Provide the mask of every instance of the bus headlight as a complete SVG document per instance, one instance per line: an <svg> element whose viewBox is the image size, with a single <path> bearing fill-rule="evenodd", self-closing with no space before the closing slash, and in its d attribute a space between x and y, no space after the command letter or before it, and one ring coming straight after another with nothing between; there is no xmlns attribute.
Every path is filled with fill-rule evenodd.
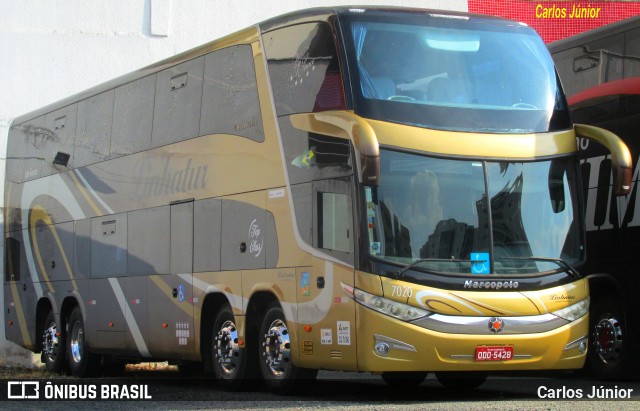
<svg viewBox="0 0 640 411"><path fill-rule="evenodd" d="M567 320L570 321L575 321L588 313L590 303L590 299L588 296L587 298L579 302L565 308L552 312L552 314Z"/></svg>
<svg viewBox="0 0 640 411"><path fill-rule="evenodd" d="M430 312L422 309L374 295L355 288L353 293L355 301L369 308L386 315L405 321L412 321L426 316L430 314Z"/></svg>

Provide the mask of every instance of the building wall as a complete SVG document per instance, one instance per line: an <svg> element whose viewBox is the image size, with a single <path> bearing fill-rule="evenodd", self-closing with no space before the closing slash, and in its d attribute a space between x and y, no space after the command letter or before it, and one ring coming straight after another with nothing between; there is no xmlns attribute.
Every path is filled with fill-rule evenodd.
<svg viewBox="0 0 640 411"><path fill-rule="evenodd" d="M337 0L281 0L277 2L257 0L103 0L0 0L0 59L0 80L2 87L0 94L0 180L4 181L6 138L11 120L20 115L126 73L280 14L304 8L356 3ZM467 0L368 0L364 3L375 5L389 5L467 11ZM19 358L31 362L31 355L18 355L16 346L5 341L4 318L0 330L0 363ZM4 308L3 293L0 293L0 306ZM1 275L4 280L4 264L0 264ZM0 206L4 197L0 184ZM4 256L3 238L0 253Z"/></svg>

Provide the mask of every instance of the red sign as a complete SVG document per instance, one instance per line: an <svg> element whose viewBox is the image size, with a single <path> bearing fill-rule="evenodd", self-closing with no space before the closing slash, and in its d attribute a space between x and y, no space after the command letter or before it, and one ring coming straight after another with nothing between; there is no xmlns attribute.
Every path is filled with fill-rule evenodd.
<svg viewBox="0 0 640 411"><path fill-rule="evenodd" d="M640 3L636 2L616 1L603 2L583 1L541 1L519 0L495 0L491 1L479 0L468 0L468 11L472 13L491 15L510 19L525 23L536 30L546 43L558 40L628 18L640 15Z"/></svg>

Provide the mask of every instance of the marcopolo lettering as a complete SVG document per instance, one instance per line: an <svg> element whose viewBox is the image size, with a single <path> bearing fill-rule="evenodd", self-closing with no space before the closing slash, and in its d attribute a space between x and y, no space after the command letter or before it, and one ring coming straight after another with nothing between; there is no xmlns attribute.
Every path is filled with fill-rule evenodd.
<svg viewBox="0 0 640 411"><path fill-rule="evenodd" d="M466 280L464 283L464 288L473 289L497 289L495 290L504 289L515 289L519 287L519 283L516 281L482 281Z"/></svg>

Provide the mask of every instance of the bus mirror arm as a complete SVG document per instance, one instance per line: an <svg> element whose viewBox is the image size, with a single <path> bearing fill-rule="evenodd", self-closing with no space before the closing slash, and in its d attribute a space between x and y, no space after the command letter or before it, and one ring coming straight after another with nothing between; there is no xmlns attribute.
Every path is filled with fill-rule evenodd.
<svg viewBox="0 0 640 411"><path fill-rule="evenodd" d="M380 167L379 160L380 160L379 156L369 156L360 154L360 158L361 172L360 171L361 179L361 183L365 186L377 186L379 181L379 173Z"/></svg>
<svg viewBox="0 0 640 411"><path fill-rule="evenodd" d="M632 170L632 158L629 150L625 143L616 135L613 133L601 128L582 124L574 124L575 132L577 136L598 142L607 148L611 154L611 160L613 176L614 180L613 185L613 191L616 196L623 196L629 194L631 188Z"/></svg>
<svg viewBox="0 0 640 411"><path fill-rule="evenodd" d="M325 111L327 112L294 114L290 116L290 121L295 128L311 132L342 138L348 138L353 144L358 175L361 183L366 186L377 186L379 182L379 145L375 132L369 123L361 117L350 112L342 111Z"/></svg>

